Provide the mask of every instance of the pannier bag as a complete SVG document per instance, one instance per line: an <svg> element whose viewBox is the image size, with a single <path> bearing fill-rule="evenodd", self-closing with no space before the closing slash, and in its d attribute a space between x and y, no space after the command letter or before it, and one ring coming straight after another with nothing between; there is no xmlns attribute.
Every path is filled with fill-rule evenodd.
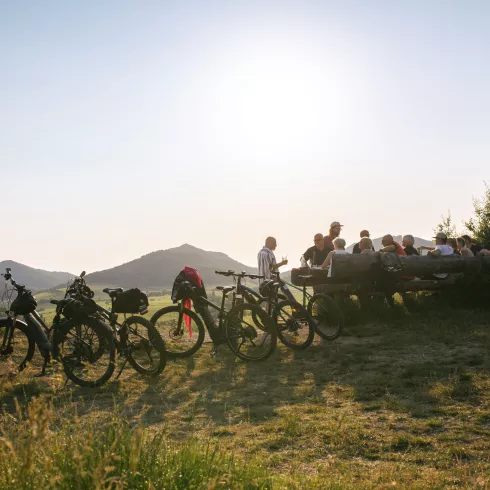
<svg viewBox="0 0 490 490"><path fill-rule="evenodd" d="M70 319L76 319L82 317L91 315L97 312L97 305L94 300L87 298L83 298L83 301L72 299L63 307L62 313L65 318Z"/></svg>
<svg viewBox="0 0 490 490"><path fill-rule="evenodd" d="M140 313L146 310L149 304L147 295L137 288L133 288L123 292L118 293L113 302L113 311L116 313Z"/></svg>
<svg viewBox="0 0 490 490"><path fill-rule="evenodd" d="M16 315L27 315L31 313L36 310L37 304L37 300L33 297L31 292L26 290L17 296L17 298L11 303L10 310Z"/></svg>

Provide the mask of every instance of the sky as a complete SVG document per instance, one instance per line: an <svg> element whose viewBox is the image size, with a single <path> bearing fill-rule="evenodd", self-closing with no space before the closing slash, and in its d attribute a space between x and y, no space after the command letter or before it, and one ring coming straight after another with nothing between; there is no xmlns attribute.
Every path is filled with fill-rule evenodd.
<svg viewBox="0 0 490 490"><path fill-rule="evenodd" d="M207 250L220 251L251 266L268 235L278 238L277 258L286 254L293 268L317 232L327 233L331 221L341 221L347 243L355 242L361 229L368 228L373 236L410 233L427 239L448 209L460 231L472 211L472 199L483 194L485 180L490 181L490 3L486 1L417 0L269 1L165 1L87 0L83 2L0 0L0 180L3 202L0 260L10 259L38 268L74 272L107 269L154 251L189 243Z"/></svg>

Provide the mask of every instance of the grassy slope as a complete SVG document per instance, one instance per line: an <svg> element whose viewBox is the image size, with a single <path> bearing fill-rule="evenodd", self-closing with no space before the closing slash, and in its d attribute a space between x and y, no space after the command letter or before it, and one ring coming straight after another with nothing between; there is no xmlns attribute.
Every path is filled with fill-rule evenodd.
<svg viewBox="0 0 490 490"><path fill-rule="evenodd" d="M2 423L8 430L16 396L23 406L33 395L49 398L62 413L51 417L67 421L63 411L71 399L78 412L77 427L93 431L94 424L105 428L116 406L126 421L144 428L145 435L163 432L170 441L185 442L198 438L201 445L211 444L236 455L239 467L246 467L251 458L262 463L278 488L390 488L394 486L418 488L488 488L490 484L490 312L441 309L408 313L400 308L395 311L382 313L383 320L347 327L345 335L332 344L317 340L306 352L295 353L282 348L265 364L246 364L236 361L223 346L215 359L209 356L209 343L192 359L169 363L160 378L147 380L127 369L119 379L96 391L66 385L61 374L35 380L28 371L4 383L2 399L6 412ZM195 488L207 488L211 480L202 483ZM257 481L267 482L260 474Z"/></svg>

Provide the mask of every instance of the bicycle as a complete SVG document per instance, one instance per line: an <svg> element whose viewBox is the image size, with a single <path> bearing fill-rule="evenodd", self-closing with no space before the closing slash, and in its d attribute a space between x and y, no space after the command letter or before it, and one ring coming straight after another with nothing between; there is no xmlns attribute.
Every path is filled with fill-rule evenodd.
<svg viewBox="0 0 490 490"><path fill-rule="evenodd" d="M98 386L104 383L108 374L114 370L114 361L115 353L112 336L108 327L95 319L81 314L77 320L70 318L62 319L61 315L70 304L72 313L76 311L75 304L69 300L55 301L50 301L57 305L55 318L50 328L36 310L37 303L31 292L24 286L16 283L12 276L10 267L2 276L11 283L18 296L10 304L7 319L0 319L0 329L3 330L0 356L2 360L11 358L19 371L23 370L32 359L37 345L44 361L40 375L45 375L47 364L53 359L60 361L67 377L81 386ZM86 366L87 362L92 365L91 373L95 373L95 379L88 380L74 377L74 370L82 365ZM93 345L97 340L99 354L97 358L89 355ZM26 322L18 321L17 316L23 316ZM60 349L66 343L67 349ZM99 351L102 344L103 350ZM71 351L68 346L72 347Z"/></svg>
<svg viewBox="0 0 490 490"><path fill-rule="evenodd" d="M244 303L232 305L231 309L226 310L226 301L234 286L221 287L222 297L219 305L207 299L204 286L193 284L180 274L177 278L172 293L172 301L178 305L163 308L155 313L150 320L163 335L170 358L182 358L192 355L202 346L205 336L205 326L214 344L212 355L216 354L218 345L226 342L236 356L245 361L263 361L271 355L277 345L277 335L275 327L268 315L257 305ZM218 316L218 324L212 317L209 307L216 311ZM190 304L185 305L188 300L193 302L195 311L190 309Z"/></svg>
<svg viewBox="0 0 490 490"><path fill-rule="evenodd" d="M263 295L251 288L242 284L242 279L246 278L255 279L264 279L264 276L244 272L238 273L230 271L214 271L218 274L227 277L233 277L236 285L234 296L234 301L240 302L244 300L249 303L259 305L265 305L266 309L277 328L277 335L284 345L295 350L304 350L313 342L315 331L315 324L306 308L297 301L287 287L286 283L275 273L275 280L263 281L262 290L267 289L267 294Z"/></svg>
<svg viewBox="0 0 490 490"><path fill-rule="evenodd" d="M285 285L292 287L297 290L302 292L302 305L307 308L315 323L315 330L318 335L326 340L334 340L339 337L344 325L344 316L336 301L330 296L324 293L318 293L310 294L307 290L308 282L315 278L311 275L298 275L297 278L302 281L301 287L290 282L284 281Z"/></svg>
<svg viewBox="0 0 490 490"><path fill-rule="evenodd" d="M117 380L128 362L140 374L152 376L157 376L164 370L167 360L167 355L164 342L153 324L142 316L134 315L127 317L127 313L138 313L142 315L148 312L148 303L146 295L138 289L125 291L121 288L106 288L102 291L110 296L112 309L108 310L93 301L93 316L109 324L112 331L116 352L125 359L116 377ZM67 289L64 297L71 297L83 301L92 301L94 293L86 283L84 279L85 273L83 272ZM118 313L124 313L124 319L123 323L118 323Z"/></svg>

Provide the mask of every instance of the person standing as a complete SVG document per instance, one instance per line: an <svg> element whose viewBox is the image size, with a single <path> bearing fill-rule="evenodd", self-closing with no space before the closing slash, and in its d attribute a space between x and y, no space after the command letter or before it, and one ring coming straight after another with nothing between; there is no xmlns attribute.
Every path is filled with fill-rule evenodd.
<svg viewBox="0 0 490 490"><path fill-rule="evenodd" d="M361 253L360 242L359 242L355 244L353 248L353 254L359 254ZM360 232L360 236L361 240L365 237L370 238L370 234L368 230L363 230ZM372 247L373 252L374 251L374 247Z"/></svg>
<svg viewBox="0 0 490 490"><path fill-rule="evenodd" d="M325 260L329 252L329 250L325 245L324 237L321 233L317 233L314 237L314 246L310 247L306 251L303 255L303 257L306 262L310 261L311 266L321 266Z"/></svg>
<svg viewBox="0 0 490 490"><path fill-rule="evenodd" d="M271 272L276 270L280 267L287 264L288 260L286 259L278 263L277 264L274 252L277 246L277 240L273 237L267 237L264 247L260 250L257 257L258 261L258 274L264 276L265 280L271 279Z"/></svg>
<svg viewBox="0 0 490 490"><path fill-rule="evenodd" d="M335 221L330 224L330 227L328 235L325 235L324 238L325 247L328 248L329 252L334 250L334 245L333 241L338 237L340 236L341 230L343 226L337 221Z"/></svg>

